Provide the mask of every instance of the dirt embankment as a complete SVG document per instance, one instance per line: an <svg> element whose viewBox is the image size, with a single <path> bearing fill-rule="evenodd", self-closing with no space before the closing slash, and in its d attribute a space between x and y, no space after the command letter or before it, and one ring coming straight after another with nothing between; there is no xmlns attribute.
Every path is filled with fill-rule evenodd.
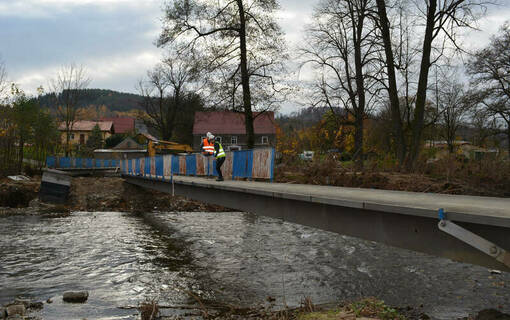
<svg viewBox="0 0 510 320"><path fill-rule="evenodd" d="M402 191L481 196L504 197L510 197L510 182L508 178L508 172L502 169L496 170L475 171L470 167L459 170L447 177L443 174L448 171L440 168L430 169L428 173L425 167L422 173L407 173L395 171L384 171L368 168L364 171L358 173L351 168L345 168L337 161L326 160L302 163L281 164L275 170L275 182L337 186L344 187L367 188Z"/></svg>
<svg viewBox="0 0 510 320"><path fill-rule="evenodd" d="M37 198L40 185L41 177L34 177L29 181L13 181L6 178L0 180L0 214L27 214L68 213L72 211L114 211L137 212L160 211L206 211L210 212L231 210L226 208L194 201L178 196L172 196L168 194L144 189L124 182L122 178L110 177L79 177L73 178L68 203L64 205L56 205L41 203Z"/></svg>
<svg viewBox="0 0 510 320"><path fill-rule="evenodd" d="M40 178L35 178L28 181L14 181L7 178L0 178L0 207L16 208L27 207L32 199L36 197L39 189L40 183Z"/></svg>
<svg viewBox="0 0 510 320"><path fill-rule="evenodd" d="M142 188L126 183L122 178L106 177L102 178L90 177L77 177L72 180L71 190L69 203L72 211L117 211L136 212L159 211L206 211L210 212L221 211L227 211L230 210L219 206L211 205L191 200L181 197Z"/></svg>

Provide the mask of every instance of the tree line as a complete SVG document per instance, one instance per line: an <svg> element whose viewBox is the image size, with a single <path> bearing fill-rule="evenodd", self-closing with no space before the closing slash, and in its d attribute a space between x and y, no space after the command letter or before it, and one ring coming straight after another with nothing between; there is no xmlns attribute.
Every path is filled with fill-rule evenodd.
<svg viewBox="0 0 510 320"><path fill-rule="evenodd" d="M163 62L167 67L167 76L176 70L185 71L187 76L181 78L193 92L201 92L208 105L244 112L249 146L253 146L253 111L270 110L281 104L296 87L289 79L289 58L299 62L301 68L310 68L313 79L298 85L305 98L304 106L329 108L328 123L333 122L336 129L349 127L353 134L353 157L359 170L363 167L366 138L365 124L367 119L379 118L387 144L386 151L392 154L399 168L411 171L415 169L421 151L429 131L440 132L452 152L459 128L469 123L473 127L480 126L488 133L506 132L510 142L509 115L509 26L504 24L486 48L469 54L459 39L462 32L476 28L477 19L486 12L485 2L480 0L321 0L315 8L311 21L305 28L305 38L300 47L289 50L283 40L283 33L275 17L279 6L276 0L245 0L223 1L199 0L173 0L167 2L164 11L164 25L157 44L166 49L168 55ZM462 60L468 61L463 65L457 62ZM173 93L182 93L181 87ZM465 80L469 76L469 85Z"/></svg>

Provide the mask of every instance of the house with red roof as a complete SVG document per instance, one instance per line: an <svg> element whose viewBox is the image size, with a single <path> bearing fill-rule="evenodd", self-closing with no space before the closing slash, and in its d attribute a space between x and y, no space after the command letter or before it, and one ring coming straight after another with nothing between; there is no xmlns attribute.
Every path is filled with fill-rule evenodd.
<svg viewBox="0 0 510 320"><path fill-rule="evenodd" d="M115 129L115 133L118 134L133 133L135 130L135 118L129 117L108 117L106 118L102 118L98 120L101 121L112 121Z"/></svg>
<svg viewBox="0 0 510 320"><path fill-rule="evenodd" d="M207 132L210 132L219 139L223 147L227 150L239 150L247 148L247 139L244 113L228 111L195 112L193 131L193 150L200 151L201 140L205 138ZM260 113L254 112L254 119L255 147L264 147L275 146L276 142L276 129L274 117L274 112L270 111Z"/></svg>
<svg viewBox="0 0 510 320"><path fill-rule="evenodd" d="M112 121L95 121L82 120L73 122L70 132L70 145L77 144L84 145L88 139L91 134L94 127L98 125L102 135L103 140L109 137L115 133L114 125ZM61 140L63 144L66 143L66 128L65 123L61 123L58 129L61 134Z"/></svg>

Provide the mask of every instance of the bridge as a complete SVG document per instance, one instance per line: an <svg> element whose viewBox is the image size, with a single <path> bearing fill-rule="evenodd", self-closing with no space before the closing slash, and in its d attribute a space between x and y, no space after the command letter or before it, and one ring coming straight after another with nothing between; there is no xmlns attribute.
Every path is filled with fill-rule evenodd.
<svg viewBox="0 0 510 320"><path fill-rule="evenodd" d="M120 170L126 182L142 187L185 197L238 210L271 217L328 231L383 243L392 246L416 251L499 270L510 272L510 199L487 197L464 196L311 185L272 183L273 173L274 149L238 151L227 153L224 175L231 180L217 182L212 179L215 175L214 160L197 154L179 156L171 155L120 161ZM265 181L238 181L238 177L252 179L265 179Z"/></svg>

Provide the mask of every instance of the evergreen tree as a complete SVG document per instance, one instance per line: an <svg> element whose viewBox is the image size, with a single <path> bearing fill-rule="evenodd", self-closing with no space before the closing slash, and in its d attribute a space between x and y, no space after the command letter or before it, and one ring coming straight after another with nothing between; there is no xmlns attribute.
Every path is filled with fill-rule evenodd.
<svg viewBox="0 0 510 320"><path fill-rule="evenodd" d="M86 143L87 147L93 151L93 150L102 148L103 144L102 134L100 128L98 124L96 124L93 128L90 136Z"/></svg>

